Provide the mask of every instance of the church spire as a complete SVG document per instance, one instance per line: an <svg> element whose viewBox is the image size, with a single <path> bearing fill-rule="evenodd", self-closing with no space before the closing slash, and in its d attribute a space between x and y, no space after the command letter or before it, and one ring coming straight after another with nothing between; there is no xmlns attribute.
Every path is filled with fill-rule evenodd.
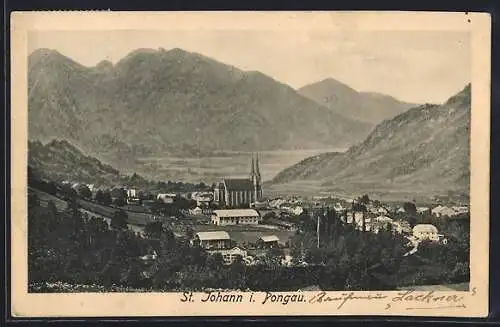
<svg viewBox="0 0 500 327"><path fill-rule="evenodd" d="M255 173L258 180L260 181L261 177L259 163L259 159L258 154L257 152L256 156Z"/></svg>
<svg viewBox="0 0 500 327"><path fill-rule="evenodd" d="M255 164L253 154L252 157L251 166L250 173L250 177L253 181L253 179L255 175Z"/></svg>

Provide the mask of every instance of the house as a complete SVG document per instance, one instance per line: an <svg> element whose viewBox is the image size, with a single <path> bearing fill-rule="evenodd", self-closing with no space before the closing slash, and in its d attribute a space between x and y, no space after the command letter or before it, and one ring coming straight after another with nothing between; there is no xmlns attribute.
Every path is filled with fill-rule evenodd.
<svg viewBox="0 0 500 327"><path fill-rule="evenodd" d="M452 207L452 208L458 216L459 213L460 214L465 214L469 212L469 208L466 206L456 206Z"/></svg>
<svg viewBox="0 0 500 327"><path fill-rule="evenodd" d="M397 213L405 213L406 212L404 208L403 207L399 207L397 210Z"/></svg>
<svg viewBox="0 0 500 327"><path fill-rule="evenodd" d="M333 207L334 210L335 208L335 211L339 212L343 210L344 210L344 209L341 204L337 202Z"/></svg>
<svg viewBox="0 0 500 327"><path fill-rule="evenodd" d="M198 232L195 236L195 240L191 242L193 243L198 240L200 247L207 249L226 249L230 247L231 243L231 239L228 233L224 231L212 231L208 232Z"/></svg>
<svg viewBox="0 0 500 327"><path fill-rule="evenodd" d="M384 215L388 214L388 210L387 209L383 207L379 207L377 210L377 213L381 215Z"/></svg>
<svg viewBox="0 0 500 327"><path fill-rule="evenodd" d="M377 234L380 231L384 229L387 230L391 225L391 229L394 225L394 223L392 219L386 216L379 216L371 220L370 218L371 223L369 228L366 229L369 230Z"/></svg>
<svg viewBox="0 0 500 327"><path fill-rule="evenodd" d="M362 224L363 214L362 212L348 212L347 215L346 223L351 224L355 224L359 226L363 225Z"/></svg>
<svg viewBox="0 0 500 327"><path fill-rule="evenodd" d="M392 219L386 216L382 215L377 217L376 216L375 221L379 222L392 223L393 221Z"/></svg>
<svg viewBox="0 0 500 327"><path fill-rule="evenodd" d="M430 212L430 209L427 207L417 207L417 213L420 214L424 214Z"/></svg>
<svg viewBox="0 0 500 327"><path fill-rule="evenodd" d="M250 205L251 208L260 209L264 209L268 207L266 206L268 206L266 202L254 202L250 203Z"/></svg>
<svg viewBox="0 0 500 327"><path fill-rule="evenodd" d="M279 238L275 235L271 235L267 236L261 236L257 241L258 244L262 247L271 248L278 247L279 243Z"/></svg>
<svg viewBox="0 0 500 327"><path fill-rule="evenodd" d="M189 210L190 214L195 215L202 215L203 213L203 209L201 209L198 205L196 208L192 209Z"/></svg>
<svg viewBox="0 0 500 327"><path fill-rule="evenodd" d="M152 253L144 255L139 258L144 262L151 262L156 260L158 256L157 252L154 250L153 249Z"/></svg>
<svg viewBox="0 0 500 327"><path fill-rule="evenodd" d="M301 215L304 211L304 209L300 206L296 206L292 208L291 209L292 214L296 215L297 216Z"/></svg>
<svg viewBox="0 0 500 327"><path fill-rule="evenodd" d="M197 202L197 206L207 206L212 202L213 198L213 194L209 192L195 192L191 194L191 199L195 200Z"/></svg>
<svg viewBox="0 0 500 327"><path fill-rule="evenodd" d="M137 198L136 189L130 188L132 189L127 189L126 194L127 192L127 198Z"/></svg>
<svg viewBox="0 0 500 327"><path fill-rule="evenodd" d="M174 199L178 196L174 193L159 193L157 196L157 200L161 200L163 203L170 204L174 202Z"/></svg>
<svg viewBox="0 0 500 327"><path fill-rule="evenodd" d="M230 225L236 225L241 224L245 225L258 224L260 217L259 213L253 209L228 209L226 210L214 210L211 218L212 224L221 226Z"/></svg>
<svg viewBox="0 0 500 327"><path fill-rule="evenodd" d="M451 208L445 206L439 205L431 210L431 212L434 216L439 217L443 217L447 216L450 217L456 215L456 211Z"/></svg>
<svg viewBox="0 0 500 327"><path fill-rule="evenodd" d="M430 224L418 224L420 225L416 225L413 229L413 236L417 239L422 241L423 240L439 241L438 231L436 227L434 225Z"/></svg>
<svg viewBox="0 0 500 327"><path fill-rule="evenodd" d="M404 233L412 233L412 229L410 225L407 221L403 220L398 220L393 223L393 227L395 227L397 232Z"/></svg>
<svg viewBox="0 0 500 327"><path fill-rule="evenodd" d="M209 251L210 254L214 254L217 253L221 254L224 261L224 264L229 264L233 263L239 256L243 261L244 262L246 262L247 255L247 251L244 250L238 247L234 247L230 249L223 249L213 250Z"/></svg>

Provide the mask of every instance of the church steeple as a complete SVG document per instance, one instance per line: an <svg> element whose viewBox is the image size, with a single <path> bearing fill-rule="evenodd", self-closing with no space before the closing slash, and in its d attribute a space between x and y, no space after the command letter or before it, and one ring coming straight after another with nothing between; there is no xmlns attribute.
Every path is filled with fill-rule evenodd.
<svg viewBox="0 0 500 327"><path fill-rule="evenodd" d="M250 172L250 178L252 181L252 182L254 181L255 173L255 164L253 154L252 156Z"/></svg>
<svg viewBox="0 0 500 327"><path fill-rule="evenodd" d="M256 177L259 183L261 181L261 177L259 164L259 160L258 153L256 155L255 172Z"/></svg>

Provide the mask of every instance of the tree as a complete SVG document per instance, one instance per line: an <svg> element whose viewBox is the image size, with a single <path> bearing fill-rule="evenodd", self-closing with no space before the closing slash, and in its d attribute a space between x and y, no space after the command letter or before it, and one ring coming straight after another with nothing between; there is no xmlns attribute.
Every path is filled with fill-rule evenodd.
<svg viewBox="0 0 500 327"><path fill-rule="evenodd" d="M92 197L92 193L88 186L84 184L80 184L82 185L79 185L77 191L78 189L78 195L79 195L83 198L87 199L91 199Z"/></svg>
<svg viewBox="0 0 500 327"><path fill-rule="evenodd" d="M266 265L275 267L281 265L281 263L284 257L284 253L282 249L275 247L268 249L265 255L265 259Z"/></svg>
<svg viewBox="0 0 500 327"><path fill-rule="evenodd" d="M123 210L116 210L114 214L111 221L111 228L119 230L122 230L127 229L128 217L127 213Z"/></svg>
<svg viewBox="0 0 500 327"><path fill-rule="evenodd" d="M164 231L163 225L161 221L155 221L147 224L144 229L144 233L146 237L154 239L159 239Z"/></svg>
<svg viewBox="0 0 500 327"><path fill-rule="evenodd" d="M370 202L369 196L366 194L362 196L359 200L359 202L365 205L369 204Z"/></svg>
<svg viewBox="0 0 500 327"><path fill-rule="evenodd" d="M95 195L94 199L97 203L101 203L102 205L103 201L104 195L102 191L101 190L97 190L96 194Z"/></svg>
<svg viewBox="0 0 500 327"><path fill-rule="evenodd" d="M403 209L404 209L406 213L413 214L415 214L417 211L415 203L409 202L405 202L403 205Z"/></svg>
<svg viewBox="0 0 500 327"><path fill-rule="evenodd" d="M113 200L113 204L117 206L121 207L125 206L126 203L124 198L116 198Z"/></svg>
<svg viewBox="0 0 500 327"><path fill-rule="evenodd" d="M28 194L28 208L32 208L40 205L40 200L37 194L33 193L32 194Z"/></svg>
<svg viewBox="0 0 500 327"><path fill-rule="evenodd" d="M102 204L108 206L112 203L112 199L111 194L109 191L103 191L102 202Z"/></svg>

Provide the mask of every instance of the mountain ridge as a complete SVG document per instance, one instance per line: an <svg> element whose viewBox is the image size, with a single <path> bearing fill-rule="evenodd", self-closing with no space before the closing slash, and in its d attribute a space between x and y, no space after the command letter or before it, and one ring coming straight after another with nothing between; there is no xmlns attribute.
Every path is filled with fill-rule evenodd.
<svg viewBox="0 0 500 327"><path fill-rule="evenodd" d="M329 108L335 112L349 118L363 121L372 124L376 124L385 119L389 119L417 105L412 103L401 101L392 96L376 92L358 91L351 87L333 78L327 78L320 81L308 84L298 89L298 92L304 96L316 102Z"/></svg>
<svg viewBox="0 0 500 327"><path fill-rule="evenodd" d="M294 89L260 72L246 72L208 57L176 48L172 50L139 49L130 53L114 64L108 61L102 61L92 68L80 64L54 50L40 49L33 52L29 59L29 139L45 141L54 138L66 139L92 154L121 165L133 165L136 157L160 154L201 155L220 150L266 150L323 147L343 147L361 139L369 132L371 125L339 115L298 94Z"/></svg>
<svg viewBox="0 0 500 327"><path fill-rule="evenodd" d="M350 189L351 193L382 190L394 192L403 189L414 189L420 192L437 193L456 192L468 195L470 184L470 134L470 83L464 89L440 105L426 104L411 109L377 125L364 141L352 146L344 153L326 153L306 159L295 165L284 170L273 179L272 184L276 185L309 180L316 181L322 190L343 190Z"/></svg>

